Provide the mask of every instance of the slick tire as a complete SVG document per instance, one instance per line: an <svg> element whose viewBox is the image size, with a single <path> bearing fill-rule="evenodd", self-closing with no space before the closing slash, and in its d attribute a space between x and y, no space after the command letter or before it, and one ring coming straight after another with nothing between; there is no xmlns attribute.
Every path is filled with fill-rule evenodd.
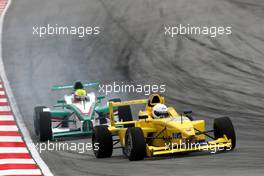
<svg viewBox="0 0 264 176"><path fill-rule="evenodd" d="M132 115L131 108L128 104L127 106L122 106L118 107L118 111L119 121L127 122L128 121L133 121L133 117ZM128 124L124 125L124 128L132 127L135 125L131 124Z"/></svg>
<svg viewBox="0 0 264 176"><path fill-rule="evenodd" d="M146 150L146 145L143 132L141 128L136 127L132 127L127 129L125 137L125 146L123 150L123 152L128 158L131 161L143 160L145 156Z"/></svg>
<svg viewBox="0 0 264 176"><path fill-rule="evenodd" d="M126 122L127 121L133 121L132 112L131 113L131 108L128 104L127 106L122 106L118 107L118 113L120 121Z"/></svg>
<svg viewBox="0 0 264 176"><path fill-rule="evenodd" d="M33 117L34 127L35 135L38 136L39 136L40 127L39 126L40 112L42 112L43 108L47 108L44 106L38 106L34 108L34 112Z"/></svg>
<svg viewBox="0 0 264 176"><path fill-rule="evenodd" d="M107 121L108 115L106 114L101 114L99 117L99 124L102 125L107 123ZM110 101L115 102L121 102L121 99L119 98L115 98L107 100L110 102Z"/></svg>
<svg viewBox="0 0 264 176"><path fill-rule="evenodd" d="M128 104L127 106L122 106L118 107L118 111L119 121L123 121L124 122L129 121L133 121L133 117L132 115L131 108ZM121 99L120 98L117 98L109 100L110 101L117 102L121 102ZM133 127L133 125L132 125L128 124L123 126L126 128L131 127Z"/></svg>
<svg viewBox="0 0 264 176"><path fill-rule="evenodd" d="M233 150L235 148L236 144L236 136L234 128L232 123L229 117L222 117L214 119L214 133L215 139L217 139L223 137L223 135L226 135L228 139L231 139L232 145L231 150Z"/></svg>
<svg viewBox="0 0 264 176"><path fill-rule="evenodd" d="M107 158L112 156L113 148L113 144L112 135L110 131L109 131L107 126L101 125L99 126L95 126L94 128L94 132L92 136L92 140L93 150L96 157L97 158Z"/></svg>
<svg viewBox="0 0 264 176"><path fill-rule="evenodd" d="M51 117L50 112L43 111L43 109L42 109L39 114L39 140L43 142L50 140L52 140L52 130Z"/></svg>

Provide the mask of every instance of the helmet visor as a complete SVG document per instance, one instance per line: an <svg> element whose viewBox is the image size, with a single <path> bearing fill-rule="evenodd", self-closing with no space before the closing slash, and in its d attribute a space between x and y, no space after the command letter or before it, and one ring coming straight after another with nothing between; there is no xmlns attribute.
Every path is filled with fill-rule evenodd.
<svg viewBox="0 0 264 176"><path fill-rule="evenodd" d="M169 116L168 112L154 111L154 113L157 117L162 118L168 117Z"/></svg>

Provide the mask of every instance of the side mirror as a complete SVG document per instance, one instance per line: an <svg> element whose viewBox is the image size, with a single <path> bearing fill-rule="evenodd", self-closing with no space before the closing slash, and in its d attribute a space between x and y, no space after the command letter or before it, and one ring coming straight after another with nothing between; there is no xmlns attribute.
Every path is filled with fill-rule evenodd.
<svg viewBox="0 0 264 176"><path fill-rule="evenodd" d="M188 109L186 110L185 111L184 109L183 114L187 115L192 114L192 110Z"/></svg>

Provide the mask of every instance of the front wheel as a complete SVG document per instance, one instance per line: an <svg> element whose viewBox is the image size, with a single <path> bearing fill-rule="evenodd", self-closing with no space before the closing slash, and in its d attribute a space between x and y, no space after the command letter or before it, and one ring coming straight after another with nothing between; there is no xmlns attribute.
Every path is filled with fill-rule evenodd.
<svg viewBox="0 0 264 176"><path fill-rule="evenodd" d="M39 125L40 115L40 111L41 113L43 109L47 107L44 106L38 106L34 108L34 113L33 117L34 127L35 135L38 136L39 136L40 127Z"/></svg>
<svg viewBox="0 0 264 176"><path fill-rule="evenodd" d="M130 161L143 160L145 156L146 149L146 145L143 132L141 128L136 127L132 127L127 129L125 137L125 145L123 149L123 153L127 156Z"/></svg>
<svg viewBox="0 0 264 176"><path fill-rule="evenodd" d="M216 139L223 137L225 134L228 139L231 139L232 146L231 149L232 150L235 148L236 144L236 137L234 128L232 123L229 117L219 117L221 118L216 118L214 121L214 134Z"/></svg>
<svg viewBox="0 0 264 176"><path fill-rule="evenodd" d="M94 132L92 138L93 150L96 157L97 158L105 158L110 157L112 156L113 148L113 144L112 135L110 131L109 131L107 126L101 125L99 126L95 126L94 128Z"/></svg>
<svg viewBox="0 0 264 176"><path fill-rule="evenodd" d="M39 137L40 141L44 142L45 141L52 140L52 128L51 117L50 112L43 111L45 110L43 109L42 109L39 114Z"/></svg>

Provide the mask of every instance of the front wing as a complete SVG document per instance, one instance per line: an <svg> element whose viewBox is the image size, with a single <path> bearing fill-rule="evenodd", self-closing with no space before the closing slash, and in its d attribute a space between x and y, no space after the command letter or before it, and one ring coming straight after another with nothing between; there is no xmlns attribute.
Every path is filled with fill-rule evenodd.
<svg viewBox="0 0 264 176"><path fill-rule="evenodd" d="M202 143L184 144L179 145L175 144L169 144L165 146L161 147L158 147L146 145L146 154L148 157L152 157L152 156L169 154L185 152L204 151L211 151L209 152L214 153L217 151L226 150L231 149L232 144L231 143L231 139L228 139L225 134L222 138L218 138L218 139Z"/></svg>

